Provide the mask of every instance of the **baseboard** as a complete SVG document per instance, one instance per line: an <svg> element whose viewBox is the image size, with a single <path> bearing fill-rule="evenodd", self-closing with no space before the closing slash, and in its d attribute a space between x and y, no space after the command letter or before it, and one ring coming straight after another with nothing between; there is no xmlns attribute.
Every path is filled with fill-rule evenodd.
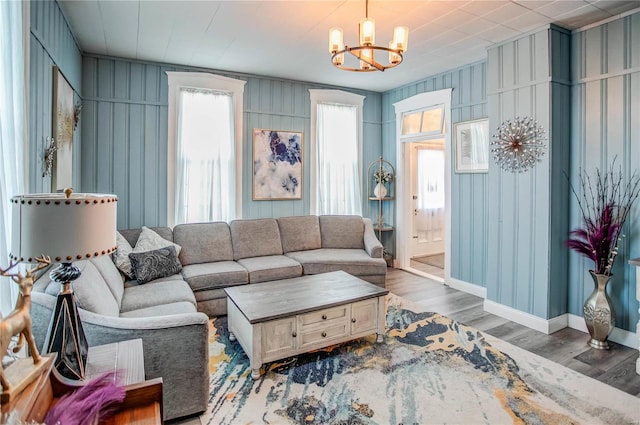
<svg viewBox="0 0 640 425"><path fill-rule="evenodd" d="M639 347L639 342L638 335L635 333L615 327L608 339L619 344L635 349ZM566 314L568 317L568 327L575 329L588 334L588 330L583 317L571 314Z"/></svg>
<svg viewBox="0 0 640 425"><path fill-rule="evenodd" d="M470 283L453 278L445 279L445 283L452 288L467 293L486 299L486 288L481 286Z"/></svg>
<svg viewBox="0 0 640 425"><path fill-rule="evenodd" d="M541 318L536 316L490 300L485 299L484 304L484 310L488 312L512 321L546 334L552 333L566 326L566 319L562 319L556 320L557 318L549 320Z"/></svg>

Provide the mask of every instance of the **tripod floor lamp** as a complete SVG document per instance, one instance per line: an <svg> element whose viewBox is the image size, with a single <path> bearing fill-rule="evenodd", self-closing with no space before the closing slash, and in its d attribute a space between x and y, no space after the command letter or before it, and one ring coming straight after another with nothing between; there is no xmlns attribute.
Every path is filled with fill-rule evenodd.
<svg viewBox="0 0 640 425"><path fill-rule="evenodd" d="M73 293L72 282L80 276L80 270L73 265L73 261L89 259L114 252L116 245L115 239L116 229L117 197L112 195L72 193L71 189L66 189L64 193L52 193L15 196L11 200L13 218L12 225L13 229L10 259L17 262L35 263L37 257L48 256L54 261L61 264L50 272L50 278L61 285L43 351L58 353L55 366L59 373L70 379L84 379L88 347Z"/></svg>

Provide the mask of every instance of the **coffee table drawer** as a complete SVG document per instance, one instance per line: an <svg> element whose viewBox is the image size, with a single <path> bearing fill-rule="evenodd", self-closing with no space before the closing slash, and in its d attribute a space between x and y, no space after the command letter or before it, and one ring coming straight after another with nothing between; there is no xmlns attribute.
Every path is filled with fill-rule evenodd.
<svg viewBox="0 0 640 425"><path fill-rule="evenodd" d="M362 301L352 304L351 317L351 334L357 334L363 332L370 331L374 332L376 330L378 323L378 299L371 299Z"/></svg>
<svg viewBox="0 0 640 425"><path fill-rule="evenodd" d="M326 327L316 330L303 333L300 336L300 344L299 348L306 348L315 345L326 346L328 341L345 337L345 336L349 335L349 323L346 321L336 321L335 323Z"/></svg>
<svg viewBox="0 0 640 425"><path fill-rule="evenodd" d="M264 324L262 328L262 348L265 359L278 358L283 355L293 352L295 348L296 322L295 318L287 318L279 320L275 320Z"/></svg>
<svg viewBox="0 0 640 425"><path fill-rule="evenodd" d="M349 320L350 305L343 305L335 307L324 309L308 313L298 316L299 318L300 331L304 332L308 329L319 323L323 323L335 320L344 320L345 322Z"/></svg>

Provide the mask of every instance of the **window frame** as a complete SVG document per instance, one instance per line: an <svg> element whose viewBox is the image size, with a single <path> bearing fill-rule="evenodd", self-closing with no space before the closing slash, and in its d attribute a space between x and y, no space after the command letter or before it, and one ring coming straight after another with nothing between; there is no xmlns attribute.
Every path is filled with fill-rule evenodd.
<svg viewBox="0 0 640 425"><path fill-rule="evenodd" d="M235 207L235 218L242 218L242 168L243 110L244 88L246 81L231 78L209 73L191 72L179 72L167 71L168 85L168 132L167 161L167 224L170 228L176 225L176 202L177 128L179 93L181 88L203 89L223 92L231 95L233 104L234 138L235 180L232 185L236 187L232 191L233 203Z"/></svg>
<svg viewBox="0 0 640 425"><path fill-rule="evenodd" d="M309 177L310 183L310 210L311 214L318 214L318 201L316 192L317 182L317 104L328 103L347 105L356 107L356 117L357 121L356 125L357 139L358 163L358 181L360 186L361 200L361 209L364 209L362 195L363 189L363 107L365 96L345 91L329 89L309 89L310 97L311 112L310 129L311 133L310 142L310 173Z"/></svg>

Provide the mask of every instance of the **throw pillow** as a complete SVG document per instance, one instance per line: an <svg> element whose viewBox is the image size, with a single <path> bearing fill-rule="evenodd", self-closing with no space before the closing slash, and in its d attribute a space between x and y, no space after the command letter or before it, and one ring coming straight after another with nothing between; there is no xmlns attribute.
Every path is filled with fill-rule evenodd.
<svg viewBox="0 0 640 425"><path fill-rule="evenodd" d="M154 250L165 247L170 246L174 246L177 255L179 255L181 250L181 246L165 239L157 233L145 226L144 225L133 250L133 252L144 252Z"/></svg>
<svg viewBox="0 0 640 425"><path fill-rule="evenodd" d="M129 255L133 250L133 249L127 240L118 232L116 232L116 245L117 249L112 255L112 259L117 268L129 279L134 279L131 263L129 259Z"/></svg>
<svg viewBox="0 0 640 425"><path fill-rule="evenodd" d="M168 246L156 250L138 253L134 252L130 253L129 257L131 261L132 267L138 283L143 284L155 279L171 276L181 271L182 267L177 257L175 246Z"/></svg>

